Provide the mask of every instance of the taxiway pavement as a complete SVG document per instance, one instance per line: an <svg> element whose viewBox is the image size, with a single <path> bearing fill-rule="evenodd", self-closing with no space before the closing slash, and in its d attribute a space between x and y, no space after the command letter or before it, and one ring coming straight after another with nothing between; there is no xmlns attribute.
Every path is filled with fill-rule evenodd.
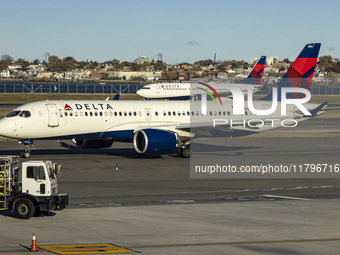
<svg viewBox="0 0 340 255"><path fill-rule="evenodd" d="M112 149L90 150L75 148L71 141L35 141L32 153L32 159L46 158L61 163L64 169L63 176L59 182L59 192L70 194L70 206L65 210L25 221L14 218L10 211L0 212L0 225L3 232L0 242L0 253L22 254L30 244L33 232L37 235L39 254L67 254L66 250L71 248L62 245L72 245L73 249L81 254L88 245L92 245L92 254L114 252L103 245L100 249L99 244L109 244L145 254L264 254L336 254L340 248L340 236L338 212L340 208L340 180L335 178L226 179L190 179L190 160L171 155L150 157L137 155L131 144L114 143ZM333 119L325 125L325 120L312 121L306 128L317 137L255 137L228 139L219 139L215 144L209 144L212 153L219 153L235 164L282 163L321 163L335 164L339 163L340 147L339 126L337 120ZM15 142L0 142L1 154L20 154L22 147ZM56 245L59 250L55 251L51 245ZM201 153L201 157L210 157ZM205 140L199 142L205 144Z"/></svg>

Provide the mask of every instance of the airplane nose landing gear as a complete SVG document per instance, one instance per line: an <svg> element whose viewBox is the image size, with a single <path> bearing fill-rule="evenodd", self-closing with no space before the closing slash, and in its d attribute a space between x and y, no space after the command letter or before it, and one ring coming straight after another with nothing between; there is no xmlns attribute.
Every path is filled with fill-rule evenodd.
<svg viewBox="0 0 340 255"><path fill-rule="evenodd" d="M23 145L25 151L21 153L22 158L29 158L31 154L30 149L30 145L34 146L33 145L33 140L31 139L26 139L24 140L19 140L18 142Z"/></svg>

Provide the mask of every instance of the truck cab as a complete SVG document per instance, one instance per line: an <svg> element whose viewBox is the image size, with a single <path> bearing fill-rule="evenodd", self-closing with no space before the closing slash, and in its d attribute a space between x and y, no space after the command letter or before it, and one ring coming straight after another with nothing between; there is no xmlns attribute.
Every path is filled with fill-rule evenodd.
<svg viewBox="0 0 340 255"><path fill-rule="evenodd" d="M20 164L18 156L0 156L0 210L11 209L13 208L18 218L24 219L28 219L33 216L37 216L42 213L46 213L50 210L63 210L68 204L68 194L58 194L58 177L61 177L62 166L53 162L44 160L36 161L27 161Z"/></svg>
<svg viewBox="0 0 340 255"><path fill-rule="evenodd" d="M22 193L26 193L34 196L49 195L53 195L57 194L57 173L55 167L59 166L53 166L51 161L30 161L22 163Z"/></svg>

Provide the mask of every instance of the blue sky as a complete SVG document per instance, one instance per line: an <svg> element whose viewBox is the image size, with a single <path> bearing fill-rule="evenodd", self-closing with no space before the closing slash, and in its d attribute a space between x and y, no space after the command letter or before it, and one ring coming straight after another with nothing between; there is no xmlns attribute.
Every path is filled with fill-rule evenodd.
<svg viewBox="0 0 340 255"><path fill-rule="evenodd" d="M1 0L0 22L1 26L0 55L9 54L15 59L22 57L28 60L43 59L45 51L60 57L72 56L78 60L93 60L101 62L114 59L132 61L139 56L157 59L157 53L163 53L163 60L168 63L193 62L203 59L213 59L214 54L217 53L217 60L244 60L249 62L252 57L267 56L278 56L280 60L287 57L293 61L306 43L322 42L320 56L329 55L340 58L340 35L339 31L340 17L340 1L332 0L317 1L313 0L258 1L196 0L165 1L153 0L92 0L53 1L41 0L19 0L13 1Z"/></svg>

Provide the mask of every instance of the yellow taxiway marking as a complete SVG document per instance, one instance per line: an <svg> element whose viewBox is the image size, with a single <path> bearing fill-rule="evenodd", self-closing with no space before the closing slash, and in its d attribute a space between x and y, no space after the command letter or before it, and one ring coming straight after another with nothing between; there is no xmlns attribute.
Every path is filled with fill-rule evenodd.
<svg viewBox="0 0 340 255"><path fill-rule="evenodd" d="M39 246L40 249L62 255L67 255L88 254L106 254L127 253L136 253L135 251L131 250L128 248L120 247L115 245L109 244L79 244L75 245L49 245Z"/></svg>
<svg viewBox="0 0 340 255"><path fill-rule="evenodd" d="M202 246L228 245L251 244L263 244L288 243L311 242L323 242L340 241L340 238L326 238L324 239L303 239L281 240L274 240L252 241L221 242L209 243L174 244L154 245L146 245L136 246L122 247L110 244L89 244L67 245L50 245L38 246L39 251L46 251L55 253L61 255L94 254L106 254L129 253L139 253L131 249L156 248L179 247ZM0 249L0 253L10 253L27 252L27 250L13 250L1 251Z"/></svg>
<svg viewBox="0 0 340 255"><path fill-rule="evenodd" d="M305 242L321 242L336 241L340 241L340 238L328 238L326 239L311 239L291 240L277 240L257 241L250 241L230 242L209 243L184 244L179 244L159 245L141 246L137 246L125 247L123 248L136 249L149 248L176 247L195 246L199 246L220 245L225 245L246 244L256 244L277 243L284 243Z"/></svg>

